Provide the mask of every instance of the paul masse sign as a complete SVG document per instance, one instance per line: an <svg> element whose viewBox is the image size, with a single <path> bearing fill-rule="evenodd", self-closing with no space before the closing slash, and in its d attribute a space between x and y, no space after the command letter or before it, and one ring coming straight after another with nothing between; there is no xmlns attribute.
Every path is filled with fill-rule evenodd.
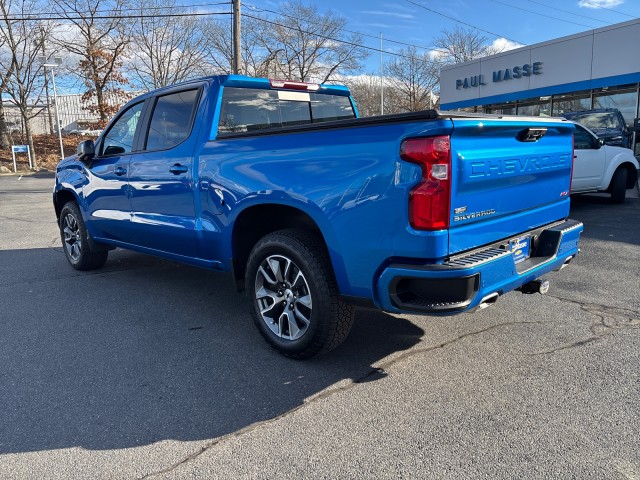
<svg viewBox="0 0 640 480"><path fill-rule="evenodd" d="M494 83L527 77L534 75L538 75L542 74L542 62L535 62L531 64L525 64L521 66L516 66L502 70L492 71L492 80ZM481 74L456 80L456 89L464 89L486 85L485 76Z"/></svg>

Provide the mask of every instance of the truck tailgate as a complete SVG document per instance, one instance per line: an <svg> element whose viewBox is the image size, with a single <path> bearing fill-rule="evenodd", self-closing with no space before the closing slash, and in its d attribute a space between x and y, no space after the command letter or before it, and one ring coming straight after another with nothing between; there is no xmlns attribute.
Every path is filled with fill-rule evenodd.
<svg viewBox="0 0 640 480"><path fill-rule="evenodd" d="M569 212L570 171L572 166L572 139L573 125L566 121L511 117L503 119L453 119L454 125L451 136L452 174L449 249L450 255L486 244L501 238L516 236L520 233L566 217Z"/></svg>

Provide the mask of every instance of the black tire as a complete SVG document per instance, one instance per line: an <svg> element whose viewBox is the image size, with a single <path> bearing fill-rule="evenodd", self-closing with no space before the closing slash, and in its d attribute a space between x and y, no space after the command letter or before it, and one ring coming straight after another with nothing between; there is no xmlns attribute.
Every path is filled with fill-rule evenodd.
<svg viewBox="0 0 640 480"><path fill-rule="evenodd" d="M79 208L75 202L69 202L64 205L60 215L59 226L63 249L66 257L73 268L83 271L97 269L104 265L108 256L108 251L92 251L90 245L88 233Z"/></svg>
<svg viewBox="0 0 640 480"><path fill-rule="evenodd" d="M255 245L249 257L245 278L246 290L251 306L251 313L259 331L271 346L286 356L298 359L306 359L333 349L342 343L350 331L354 317L354 308L340 299L330 260L323 241L315 234L299 229L287 229L268 234Z"/></svg>
<svg viewBox="0 0 640 480"><path fill-rule="evenodd" d="M611 198L612 203L616 204L620 204L624 203L626 195L627 185L627 170L623 167L619 167L615 172L612 178L610 186Z"/></svg>

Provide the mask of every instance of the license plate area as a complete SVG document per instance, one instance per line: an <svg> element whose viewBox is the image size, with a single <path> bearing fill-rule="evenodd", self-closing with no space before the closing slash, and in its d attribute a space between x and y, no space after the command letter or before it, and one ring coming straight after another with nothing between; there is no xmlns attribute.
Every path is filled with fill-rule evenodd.
<svg viewBox="0 0 640 480"><path fill-rule="evenodd" d="M531 251L531 236L524 236L509 241L509 245L515 265L525 260L530 257Z"/></svg>

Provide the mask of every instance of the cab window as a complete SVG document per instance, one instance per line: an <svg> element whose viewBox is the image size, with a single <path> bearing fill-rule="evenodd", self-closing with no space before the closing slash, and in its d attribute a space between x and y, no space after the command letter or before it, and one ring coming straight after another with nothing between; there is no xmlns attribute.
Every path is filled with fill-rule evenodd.
<svg viewBox="0 0 640 480"><path fill-rule="evenodd" d="M143 101L132 106L125 110L111 127L105 135L102 143L101 154L105 156L114 155L120 155L130 153L133 149L133 143L136 130L141 114L144 103Z"/></svg>

